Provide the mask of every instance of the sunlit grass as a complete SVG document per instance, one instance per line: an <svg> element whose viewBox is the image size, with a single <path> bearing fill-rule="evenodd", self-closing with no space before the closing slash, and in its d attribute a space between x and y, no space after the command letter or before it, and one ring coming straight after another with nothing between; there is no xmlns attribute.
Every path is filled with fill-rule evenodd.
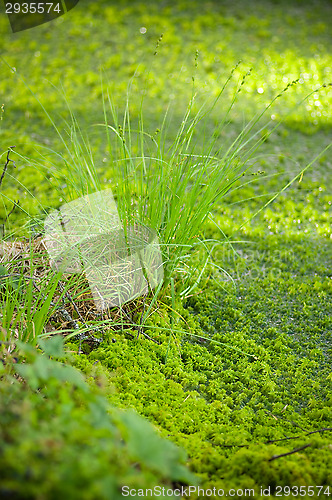
<svg viewBox="0 0 332 500"><path fill-rule="evenodd" d="M169 136L169 114L165 114L160 126L153 135L145 130L144 108L145 104L143 97L138 121L131 118L129 90L125 111L121 115L117 110L107 85L103 83L103 106L104 122L96 125L104 132L107 148L107 185L96 167L94 155L95 148L87 132L82 129L64 95L71 121L65 123L65 134L43 105L39 102L62 144L62 153L47 147L38 147L31 158L12 152L16 159L28 164L47 180L51 174L53 180L51 185L63 203L111 187L114 193L119 213L124 229L137 224L156 231L162 253L163 269L163 281L152 293L149 308L141 312L141 325L146 321L157 298L171 297L174 311L175 297L186 298L197 292L203 278L211 267L211 259L215 246L226 245L233 251L232 244L240 242L229 237L218 223L214 223L218 234L216 238L205 238L204 227L208 221L213 221L212 214L228 194L246 203L246 187L257 180L255 176L248 179L247 175L256 163L255 157L266 140L278 129L280 122L260 125L263 119L273 105L296 86L296 81L290 83L276 95L274 99L248 122L239 134L228 138L227 142L219 141L229 126L229 116L233 110L250 74L244 73L223 115L213 133L209 133L211 116L218 109L219 103L226 99L225 92L234 77L236 66L223 85L217 97L197 106L196 102L197 96L194 78L192 96L174 139ZM246 219L238 226L238 231L273 201L307 171L317 158L313 159L294 171L282 188L252 198L263 200L254 211L249 211ZM25 311L27 324L38 325L38 331L23 333L35 342L52 314L45 314L52 302L44 302L37 319L30 317L32 281L29 285L28 304L21 309L21 314ZM80 332L97 331L103 323L98 320L84 319L79 328ZM39 217L33 216L34 229L43 233L43 220L50 207L44 207L40 203ZM17 296L8 295L5 302L11 311L4 310L4 329L9 328L8 319L12 313ZM225 276L230 277L229 270L223 268L223 262L213 262L212 266ZM111 316L112 327L128 327L127 318L115 322ZM51 278L47 286L51 286L49 297L55 292L58 283ZM280 175L276 173L260 176L261 180ZM108 321L104 321L104 328L108 327ZM27 83L27 90L32 91ZM27 228L31 223L28 218Z"/></svg>

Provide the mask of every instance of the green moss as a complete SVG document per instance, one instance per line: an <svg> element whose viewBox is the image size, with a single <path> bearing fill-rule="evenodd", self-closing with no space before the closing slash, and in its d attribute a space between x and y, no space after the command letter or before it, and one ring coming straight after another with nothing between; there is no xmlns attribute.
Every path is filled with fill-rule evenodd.
<svg viewBox="0 0 332 500"><path fill-rule="evenodd" d="M180 319L175 327L188 332L185 336L173 332L167 359L168 337L151 329L148 333L163 343L159 346L143 338L128 342L120 333L115 344L103 346L91 352L88 357L77 356L75 364L88 374L99 365L105 368L104 389L113 403L122 407L132 407L157 425L163 434L187 450L191 469L201 478L203 487L236 488L270 486L273 494L277 485L292 485L329 484L331 477L330 431L307 433L331 427L331 364L331 311L326 299L331 293L331 281L326 274L331 256L327 248L294 235L285 239L273 234L262 242L252 238L256 266L260 271L255 279L237 271L237 289L224 282L225 291L220 290L217 283L210 281L204 292L188 299L184 305L176 304ZM163 309L152 316L150 323L155 326L171 324ZM302 451L270 461L273 456L288 453L307 444L311 445ZM313 274L314 252L322 267L320 273ZM268 270L273 266L283 271L273 280ZM307 259L300 263L297 257L300 247Z"/></svg>

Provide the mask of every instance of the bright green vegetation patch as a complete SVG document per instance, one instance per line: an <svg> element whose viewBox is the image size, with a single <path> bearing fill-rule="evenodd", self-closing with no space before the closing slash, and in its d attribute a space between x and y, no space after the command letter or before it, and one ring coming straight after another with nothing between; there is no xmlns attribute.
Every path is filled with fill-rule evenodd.
<svg viewBox="0 0 332 500"><path fill-rule="evenodd" d="M61 144L39 104L16 75L21 74L66 135L70 114L54 84L64 89L72 111L89 132L101 188L113 181L115 169L104 132L91 126L104 121L99 66L103 65L103 77L121 117L129 88L129 113L136 127L143 94L144 131L156 140L169 102L171 111L166 142L172 144L189 100L193 74L198 95L195 111L205 100L216 96L238 59L243 59L221 100L221 106L209 114L205 130L197 128L193 141L216 135L216 148L232 142L249 120L292 80L300 78L267 113L257 139L265 139L249 172L235 184L228 196L212 206L199 237L211 239L206 245L212 261L204 267L207 253L196 245L189 249L183 265L195 270L190 279L202 278L186 299L180 295L184 281L182 273L174 274L174 294L168 286L142 328L157 344L131 330L125 332L115 328L106 334L101 347L92 350L83 342L85 354L75 354L70 362L86 374L91 387L83 389L75 378L67 387L60 384L62 375L56 372L51 382L45 375L45 367L30 352L26 372L20 374L32 382L36 368L43 375L29 388L12 379L1 380L0 409L9 401L9 409L0 412L1 438L0 479L6 480L3 494L51 495L75 497L79 488L80 498L115 498L125 480L135 487L193 481L183 468L184 458L169 442L179 445L188 452L188 464L205 488L271 488L272 499L276 486L332 484L331 422L331 317L332 280L331 223L332 162L329 151L253 219L253 215L285 186L331 142L331 86L314 93L299 107L294 104L332 78L330 3L324 2L257 1L249 13L248 1L171 2L82 1L68 15L37 30L1 37L4 57L16 70L14 74L3 62L0 89L4 105L0 131L2 165L8 147L16 144L16 170L11 163L2 186L1 221L13 206L9 200L20 200L26 221L66 202L69 174ZM132 408L157 426L166 441L144 445L139 437L152 435L140 418L115 408ZM227 119L230 125L221 131L217 129L240 81L252 65L253 69ZM37 157L36 143L54 149L45 153L46 177L32 166ZM22 221L17 206L10 218L12 229ZM178 167L176 155L166 163L169 172ZM269 130L284 116L284 123L268 138ZM167 460L151 465L158 450ZM139 200L139 192L127 191L128 198ZM100 385L104 399L95 395L95 384ZM77 353L78 343L71 340L68 348ZM49 475L48 463L55 463L54 474ZM183 192L190 194L192 176ZM30 470L18 465L30 460ZM157 56L152 56L161 33ZM1 17L0 26L5 30L5 16Z"/></svg>
<svg viewBox="0 0 332 500"><path fill-rule="evenodd" d="M200 2L199 0L164 3L160 2L135 0L130 2L108 0L92 1L86 0L67 15L37 29L10 35L8 22L4 15L1 19L1 31L8 35L1 38L2 52L38 93L41 99L55 110L62 109L57 90L51 88L45 79L57 85L61 82L67 95L74 102L76 115L80 113L89 120L96 112L95 102L101 97L99 69L101 65L108 76L118 103L125 100L128 81L134 74L134 90L139 92L132 104L138 110L141 94L144 90L148 98L156 97L158 101L151 110L151 119L157 113L163 113L170 99L175 99L180 113L183 109L181 102L186 94L186 88L191 82L196 48L200 52L196 74L201 91L217 93L224 76L240 58L247 68L253 66L255 76L250 82L242 103L247 114L253 103L261 102L263 96L267 101L287 82L300 77L302 89L298 97L288 96L282 107L287 109L310 88L331 78L330 30L331 6L327 1L307 2L282 0L277 2L255 1L254 7L249 9L246 0ZM37 104L33 104L23 85L15 86L14 94L10 78L0 84L9 114L22 119L22 127L26 133L31 134L31 125L37 134L41 133L39 122L45 118ZM308 108L293 116L293 121L301 127L301 121L313 125L325 125L330 122L326 96L322 100L312 97ZM155 44L162 33L163 39L154 58ZM239 69L237 74L240 78L243 72ZM243 110L238 110L241 121Z"/></svg>

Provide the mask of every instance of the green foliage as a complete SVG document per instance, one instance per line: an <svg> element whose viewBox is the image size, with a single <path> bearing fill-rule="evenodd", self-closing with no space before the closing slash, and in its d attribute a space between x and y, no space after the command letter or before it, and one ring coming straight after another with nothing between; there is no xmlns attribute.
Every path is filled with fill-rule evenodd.
<svg viewBox="0 0 332 500"><path fill-rule="evenodd" d="M26 380L31 389L36 390L42 385L47 385L52 382L60 383L68 382L84 391L86 388L82 375L70 365L66 365L49 357L49 356L60 357L64 357L63 342L63 338L58 335L46 341L44 340L39 341L40 346L44 349L45 355L41 356L28 344L18 341L17 345L26 356L30 362L19 363L15 368L17 373Z"/></svg>
<svg viewBox="0 0 332 500"><path fill-rule="evenodd" d="M61 302L63 295L66 291L68 284L60 295L55 299L55 294L60 277L61 276L50 269L45 270L44 275L36 279L35 272L38 265L33 260L33 253L32 251L25 262L23 257L21 261L19 257L7 263L5 258L6 266L1 265L0 272L0 324L2 328L2 339L8 342L12 341L14 337L22 341L36 344L39 337L45 333L45 326L50 318ZM26 266L28 260L30 264L29 275L26 271ZM14 271L10 270L14 265Z"/></svg>
<svg viewBox="0 0 332 500"><path fill-rule="evenodd" d="M1 289L5 289L7 284L11 290L17 290L19 285L19 280L17 277L13 277L9 271L5 266L1 265L0 266L0 285Z"/></svg>
<svg viewBox="0 0 332 500"><path fill-rule="evenodd" d="M6 363L0 386L0 498L55 499L62 497L70 499L122 499L121 487L125 485L135 488L152 488L157 484L172 487L172 482L195 483L196 479L184 466L185 454L169 441L160 438L152 426L132 411L123 412L112 407L100 393L86 384L81 374L71 366L50 358L64 355L62 338L58 336L44 343L45 354L38 352L30 346L20 343L20 360L14 365ZM24 378L27 383L17 380L15 372Z"/></svg>

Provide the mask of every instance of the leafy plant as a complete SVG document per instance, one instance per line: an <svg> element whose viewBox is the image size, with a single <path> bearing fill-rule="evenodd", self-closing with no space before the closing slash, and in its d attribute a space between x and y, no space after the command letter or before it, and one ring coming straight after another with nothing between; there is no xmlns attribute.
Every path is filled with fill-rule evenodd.
<svg viewBox="0 0 332 500"><path fill-rule="evenodd" d="M185 466L185 453L172 443L161 438L152 426L132 411L122 411L112 407L96 388L89 387L77 370L65 363L66 354L63 349L63 339L57 336L42 343L44 354L27 344L19 343L18 364L6 363L0 382L0 493L1 497L36 499L43 498L56 499L61 497L90 499L122 499L121 488L126 485L131 488L153 488L157 485L162 485L171 491L173 482L197 484L196 478ZM19 381L16 374L25 379Z"/></svg>

